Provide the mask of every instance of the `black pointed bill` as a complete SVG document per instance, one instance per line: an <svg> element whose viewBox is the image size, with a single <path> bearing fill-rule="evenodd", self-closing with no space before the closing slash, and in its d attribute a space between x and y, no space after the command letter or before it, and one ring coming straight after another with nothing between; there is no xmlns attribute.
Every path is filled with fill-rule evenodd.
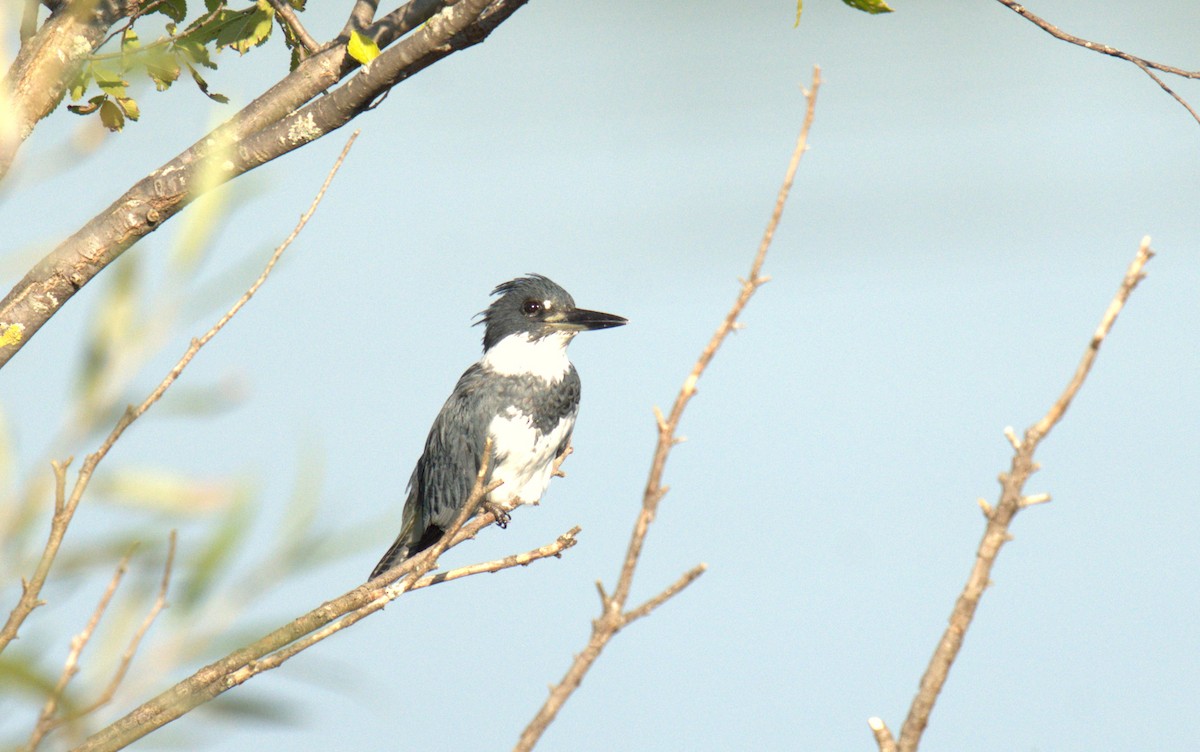
<svg viewBox="0 0 1200 752"><path fill-rule="evenodd" d="M626 318L619 316L602 312L576 308L565 312L556 320L546 320L550 324L559 330L574 331L579 331L605 329L624 325L629 322Z"/></svg>

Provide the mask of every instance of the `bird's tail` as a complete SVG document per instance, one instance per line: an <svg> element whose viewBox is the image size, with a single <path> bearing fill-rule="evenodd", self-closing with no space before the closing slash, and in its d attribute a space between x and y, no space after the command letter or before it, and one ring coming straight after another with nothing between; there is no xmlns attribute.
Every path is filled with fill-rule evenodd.
<svg viewBox="0 0 1200 752"><path fill-rule="evenodd" d="M411 492L405 504L401 529L396 539L372 571L369 579L373 579L411 556L419 552L420 548L413 549L413 533L416 526L418 517L415 498Z"/></svg>
<svg viewBox="0 0 1200 752"><path fill-rule="evenodd" d="M420 553L436 544L442 537L446 531L436 524L426 525L418 536L415 532L415 526L414 522L408 522L402 530L399 536L376 566L369 579L373 579L407 559Z"/></svg>
<svg viewBox="0 0 1200 752"><path fill-rule="evenodd" d="M408 540L407 530L404 530L377 564L368 579L373 579L377 577L409 557L410 553L410 548Z"/></svg>

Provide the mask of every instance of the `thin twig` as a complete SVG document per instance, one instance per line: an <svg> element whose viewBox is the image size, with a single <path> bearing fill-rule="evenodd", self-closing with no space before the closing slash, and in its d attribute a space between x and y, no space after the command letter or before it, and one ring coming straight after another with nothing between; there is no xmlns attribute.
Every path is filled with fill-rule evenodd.
<svg viewBox="0 0 1200 752"><path fill-rule="evenodd" d="M1141 58L1105 44L1095 42L1072 35L1028 10L1025 6L1013 0L996 0L1053 36L1063 41L1097 52L1185 78L1200 79L1200 71L1191 71Z"/></svg>
<svg viewBox="0 0 1200 752"><path fill-rule="evenodd" d="M144 637L161 612L167 607L167 597L177 545L177 533L174 529L169 534L166 558L157 596L145 618L132 637L110 682L93 702L74 713L72 717L58 721L55 726L87 716L110 702L123 681Z"/></svg>
<svg viewBox="0 0 1200 752"><path fill-rule="evenodd" d="M132 551L123 557L83 631L74 637L57 684L45 703L24 750L30 752L38 747L44 737L53 727L53 719L68 684L77 673L79 658L95 631L120 583L127 571Z"/></svg>
<svg viewBox="0 0 1200 752"><path fill-rule="evenodd" d="M628 610L624 615L624 627L636 620L648 615L672 597L684 589L707 570L707 564L701 563L682 575L677 581L638 607Z"/></svg>
<svg viewBox="0 0 1200 752"><path fill-rule="evenodd" d="M991 570L1001 548L1011 537L1009 527L1013 518L1022 508L1049 500L1048 495L1025 496L1023 487L1038 467L1032 458L1039 444L1061 419L1084 383L1095 361L1099 349L1133 290L1144 276L1143 268L1153 255L1148 236L1142 242L1135 257L1129 266L1118 290L1105 312L1070 382L1044 416L1026 431L1023 440L1008 436L1014 450L1009 471L1000 475L1001 493L998 505L985 507L986 525L972 570L927 668L902 728L896 748L899 752L915 752L928 722L930 714L956 657L984 592L990 581ZM890 752L880 743L881 752ZM879 731L871 724L879 741Z"/></svg>
<svg viewBox="0 0 1200 752"><path fill-rule="evenodd" d="M1200 116L1195 109L1169 86L1157 75L1153 72L1147 64L1139 60L1135 60L1134 63L1136 65L1151 78L1167 93L1177 101L1180 105L1184 107L1195 120L1200 124Z"/></svg>
<svg viewBox="0 0 1200 752"><path fill-rule="evenodd" d="M284 251L289 247L312 216L358 135L358 130L351 135L314 199L289 236L276 249L260 275L235 304L201 338L193 339L188 349L171 370L138 407L129 406L97 450L85 458L69 497L64 503L60 495L55 498L55 513L52 517L50 535L33 577L24 587L21 597L0 633L0 653L16 637L21 625L32 611L42 603L39 599L41 589L57 555L66 531L97 466L128 427L157 402L176 380L202 347L212 339L253 296L266 280ZM65 483L62 477L66 467L65 463L54 463L57 489L61 492Z"/></svg>
<svg viewBox="0 0 1200 752"><path fill-rule="evenodd" d="M1200 79L1200 71L1191 71L1141 58L1105 44L1095 42L1072 35L1028 10L1024 5L1014 0L997 0L1002 4L1056 38L1092 51L1118 58L1135 64L1186 109L1200 124L1200 115L1158 76L1151 69L1190 79Z"/></svg>
<svg viewBox="0 0 1200 752"><path fill-rule="evenodd" d="M896 752L896 742L890 730L886 725L883 720L877 717L868 718L868 724L875 738L879 752Z"/></svg>
<svg viewBox="0 0 1200 752"><path fill-rule="evenodd" d="M487 562L474 564L435 574L427 574L410 587L410 591L483 573L491 573L518 566L526 566L536 560L551 557L561 557L562 552L574 546L581 531L581 527L575 526L561 535L552 543L524 553L516 554Z"/></svg>
<svg viewBox="0 0 1200 752"><path fill-rule="evenodd" d="M320 48L320 44L307 30L298 18L289 2L285 0L268 0L280 20L285 23L307 54L311 54Z"/></svg>
<svg viewBox="0 0 1200 752"><path fill-rule="evenodd" d="M820 82L820 68L814 68L811 90L805 92L807 104L804 120L771 216L752 264L749 276L743 281L739 295L685 379L669 416L664 417L656 407L654 413L659 434L641 508L626 552L616 588L610 597L601 583L597 582L601 603L601 615L592 622L592 633L585 648L578 653L560 682L551 687L549 696L519 737L514 752L527 752L535 746L560 709L578 687L609 641L624 627L649 613L685 588L705 571L706 565L700 564L683 575L675 582L637 608L625 610L635 573L649 528L655 517L659 503L668 490L662 483L664 468L671 449L679 442L676 433L685 408L696 392L696 384L729 333L735 329L739 316L757 289L769 280L760 273L779 222L801 158L806 150Z"/></svg>

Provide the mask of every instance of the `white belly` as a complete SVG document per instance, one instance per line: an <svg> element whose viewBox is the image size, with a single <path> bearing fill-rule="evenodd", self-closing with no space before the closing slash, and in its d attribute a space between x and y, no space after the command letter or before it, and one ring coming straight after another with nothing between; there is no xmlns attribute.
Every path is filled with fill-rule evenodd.
<svg viewBox="0 0 1200 752"><path fill-rule="evenodd" d="M556 451L572 428L575 418L574 414L568 415L549 433L539 435L529 417L513 408L509 408L506 414L493 419L488 429L493 441L494 456L500 458L492 471L492 480L500 480L504 483L489 494L489 501L507 505L536 503L544 493L551 479Z"/></svg>

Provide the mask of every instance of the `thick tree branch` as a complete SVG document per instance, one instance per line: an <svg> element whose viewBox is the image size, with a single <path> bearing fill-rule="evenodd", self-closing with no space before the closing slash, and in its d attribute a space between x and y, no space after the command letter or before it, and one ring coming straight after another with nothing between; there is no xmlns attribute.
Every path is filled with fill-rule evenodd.
<svg viewBox="0 0 1200 752"><path fill-rule="evenodd" d="M804 120L771 216L752 264L749 276L743 281L738 297L693 366L677 396L670 415L665 417L655 408L658 438L641 508L627 549L615 592L610 597L600 581L596 582L601 601L601 615L592 622L592 633L585 648L577 655L561 681L552 687L544 703L523 731L514 748L515 752L531 751L565 703L578 687L607 644L621 629L649 613L688 586L705 571L706 565L700 564L681 576L678 580L638 607L625 610L633 579L649 528L655 518L658 506L668 489L662 482L666 462L672 448L679 442L676 433L685 408L696 392L696 384L729 333L735 329L740 315L753 295L769 278L760 273L776 230L802 156L806 150L820 82L820 69L815 67L810 91L805 92L807 106Z"/></svg>
<svg viewBox="0 0 1200 752"><path fill-rule="evenodd" d="M50 536L32 578L24 584L22 594L0 633L0 653L17 635L20 627L32 611L43 603L39 599L41 589L60 548L65 533L98 465L128 427L161 398L204 345L208 343L251 298L266 280L284 251L288 248L311 217L357 136L356 132L349 139L310 206L291 233L275 251L258 278L220 320L201 337L192 341L188 349L167 375L139 406L130 405L98 449L85 459L69 497L65 497L65 476L70 460L53 463L56 479L55 511L51 521Z"/></svg>
<svg viewBox="0 0 1200 752"><path fill-rule="evenodd" d="M20 147L33 130L36 123L55 109L64 96L68 82L75 76L83 62L104 41L111 26L129 13L128 0L75 0L57 7L38 31L22 42L19 52L0 86L0 182L6 176ZM30 4L36 21L36 2Z"/></svg>
<svg viewBox="0 0 1200 752"><path fill-rule="evenodd" d="M1001 495L996 507L980 501L986 520L985 530L977 551L974 565L949 619L949 623L934 652L902 728L899 740L893 744L890 732L879 718L872 718L869 722L881 752L915 752L928 722L929 716L962 644L982 596L990 581L990 573L1001 548L1011 537L1009 527L1017 512L1026 507L1050 500L1047 494L1025 496L1024 486L1038 466L1033 457L1038 445L1062 418L1090 373L1099 349L1131 293L1144 276L1143 268L1153 255L1148 236L1142 242L1116 294L1107 309L1068 385L1044 416L1027 430L1022 440L1009 428L1005 433L1015 451L1008 471L1000 475Z"/></svg>
<svg viewBox="0 0 1200 752"><path fill-rule="evenodd" d="M391 46L362 71L332 93L305 107L301 106L335 84L357 67L340 39L303 61L297 69L228 122L133 186L125 194L61 244L34 267L0 303L0 368L81 288L132 245L164 223L205 191L332 132L366 110L393 86L449 54L480 42L527 0L462 0L428 18L418 29ZM388 23L375 31L377 43L386 44L401 28ZM406 18L414 23L419 15Z"/></svg>

